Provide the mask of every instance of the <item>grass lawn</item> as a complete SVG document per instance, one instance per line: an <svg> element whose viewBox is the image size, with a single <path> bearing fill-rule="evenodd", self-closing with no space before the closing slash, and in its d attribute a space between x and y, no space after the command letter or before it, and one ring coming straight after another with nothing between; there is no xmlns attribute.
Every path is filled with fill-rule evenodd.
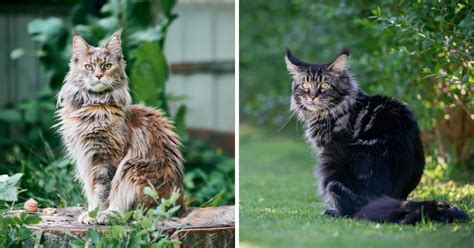
<svg viewBox="0 0 474 248"><path fill-rule="evenodd" d="M324 206L316 193L313 169L315 162L312 157L313 153L303 139L301 129L299 136L279 135L276 131L266 134L261 130L242 125L240 131L240 237L241 247L431 247L474 247L474 182L462 183L445 180L433 180L425 176L422 183L410 197L418 199L443 199L462 207L469 212L471 219L468 223L447 225L426 223L415 226L406 226L390 224L380 224L344 219L337 219L321 216ZM429 175L438 173L430 171Z"/></svg>

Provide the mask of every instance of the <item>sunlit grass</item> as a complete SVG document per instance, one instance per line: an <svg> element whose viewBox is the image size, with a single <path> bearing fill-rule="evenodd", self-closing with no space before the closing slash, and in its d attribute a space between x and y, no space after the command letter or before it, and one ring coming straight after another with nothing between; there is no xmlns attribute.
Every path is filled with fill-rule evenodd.
<svg viewBox="0 0 474 248"><path fill-rule="evenodd" d="M390 224L381 224L345 219L337 219L320 216L325 207L316 193L313 171L314 164L313 153L300 135L289 136L280 134L275 131L264 133L260 130L243 125L240 132L240 232L242 244L246 247L407 247L471 247L474 242L474 230L472 218L474 214L474 184L457 182L444 177L444 173L434 175L427 172L418 188L410 195L411 199L421 200L434 198L448 201L465 209L472 216L469 223L445 225L430 222L415 226L405 226Z"/></svg>

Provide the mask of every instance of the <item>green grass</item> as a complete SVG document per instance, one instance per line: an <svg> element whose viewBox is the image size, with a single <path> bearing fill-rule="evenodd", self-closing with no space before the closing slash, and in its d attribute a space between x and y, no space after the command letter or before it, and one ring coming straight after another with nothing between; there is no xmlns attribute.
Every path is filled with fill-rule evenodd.
<svg viewBox="0 0 474 248"><path fill-rule="evenodd" d="M424 177L422 183L411 195L416 199L428 199L432 198L443 199L462 207L470 213L471 221L467 223L446 225L431 223L426 223L415 226L407 226L391 224L378 224L347 219L337 219L319 215L325 207L317 195L313 173L314 162L313 153L300 135L279 135L275 132L265 133L261 130L242 125L240 133L240 238L242 247L431 247L474 247L474 227L472 219L474 215L474 184L460 183Z"/></svg>

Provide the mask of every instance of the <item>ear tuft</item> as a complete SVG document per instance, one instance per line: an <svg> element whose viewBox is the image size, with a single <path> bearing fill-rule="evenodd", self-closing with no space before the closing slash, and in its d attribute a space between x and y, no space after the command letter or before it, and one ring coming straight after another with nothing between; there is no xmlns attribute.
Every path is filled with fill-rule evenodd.
<svg viewBox="0 0 474 248"><path fill-rule="evenodd" d="M86 53L91 47L78 33L75 32L74 31L72 41L73 39L73 46L72 44L73 49L73 53L74 55Z"/></svg>
<svg viewBox="0 0 474 248"><path fill-rule="evenodd" d="M121 37L122 29L120 29L118 30L112 34L112 35L107 41L103 47L115 52L121 54Z"/></svg>
<svg viewBox="0 0 474 248"><path fill-rule="evenodd" d="M349 56L351 52L350 48L345 47L345 48L342 49L340 53L340 55L345 54L347 56Z"/></svg>
<svg viewBox="0 0 474 248"><path fill-rule="evenodd" d="M348 68L348 57L350 53L350 51L348 48L344 48L341 52L339 56L328 66L329 69L337 73L341 74L347 70Z"/></svg>
<svg viewBox="0 0 474 248"><path fill-rule="evenodd" d="M292 76L295 77L304 71L304 69L306 65L306 63L296 58L292 53L289 48L286 48L286 52L285 61L287 69Z"/></svg>

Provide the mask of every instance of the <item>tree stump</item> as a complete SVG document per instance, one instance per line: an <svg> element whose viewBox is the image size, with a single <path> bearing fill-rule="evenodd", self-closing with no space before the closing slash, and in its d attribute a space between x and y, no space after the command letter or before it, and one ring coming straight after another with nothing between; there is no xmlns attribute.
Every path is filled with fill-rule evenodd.
<svg viewBox="0 0 474 248"><path fill-rule="evenodd" d="M196 208L189 214L185 217L176 221L168 221L162 222L160 228L169 233L173 233L173 238L181 240L181 244L175 247L234 247L235 241L235 206L225 206L220 207ZM79 237L84 237L89 228L94 228L103 232L107 232L108 226L102 225L88 225L77 222L77 218L83 210L77 207L71 207L69 208L63 208L53 209L53 213L47 213L41 209L37 212L30 214L37 214L42 218L40 223L27 226L33 232L44 247L69 247L71 242ZM23 247L35 247L34 242L30 241L23 244ZM10 211L9 214L18 214L22 211Z"/></svg>

